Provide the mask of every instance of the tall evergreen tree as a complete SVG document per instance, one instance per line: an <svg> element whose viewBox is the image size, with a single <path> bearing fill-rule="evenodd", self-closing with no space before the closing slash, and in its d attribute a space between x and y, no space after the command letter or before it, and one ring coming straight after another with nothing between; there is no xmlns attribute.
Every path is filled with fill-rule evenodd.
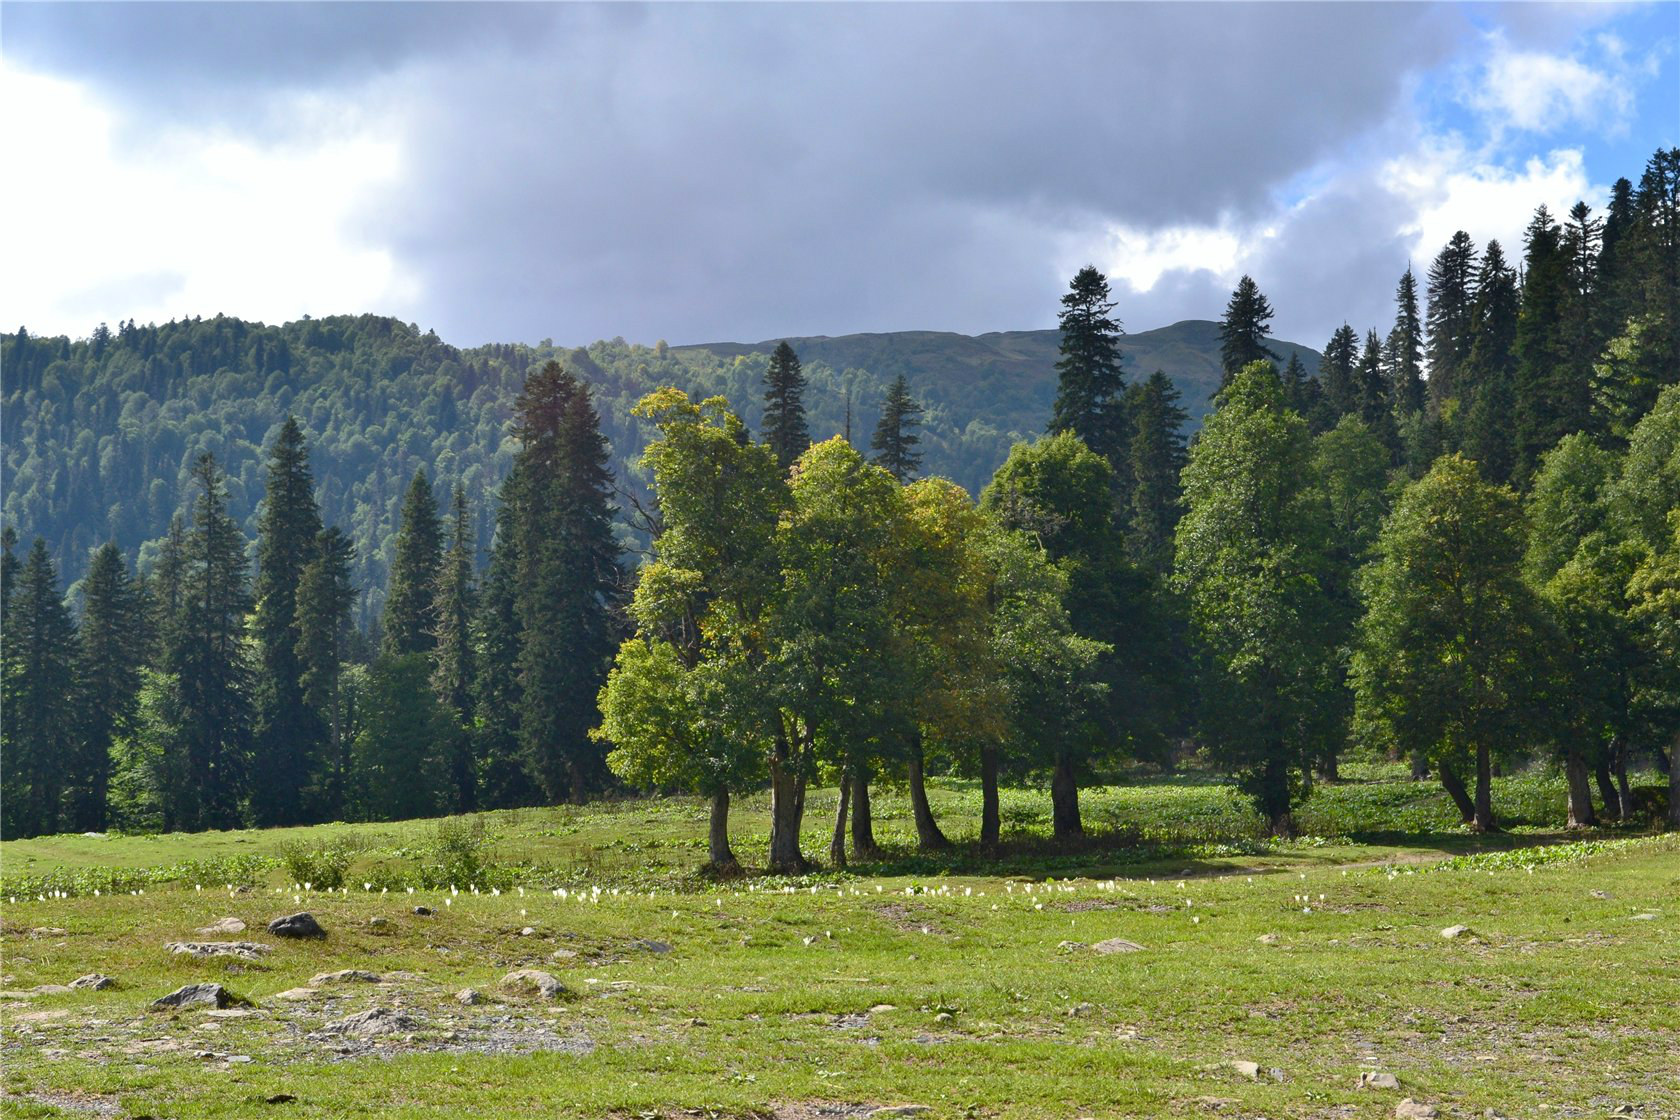
<svg viewBox="0 0 1680 1120"><path fill-rule="evenodd" d="M58 576L43 538L37 537L17 576L5 625L0 710L3 714L5 766L1 781L0 830L7 839L59 832L64 823L63 802L75 751L76 631L59 589Z"/></svg>
<svg viewBox="0 0 1680 1120"><path fill-rule="evenodd" d="M1356 411L1367 427L1390 452L1391 456L1397 456L1399 448L1398 430L1391 404L1392 390L1385 368L1382 345L1374 328L1367 333L1357 372L1358 403Z"/></svg>
<svg viewBox="0 0 1680 1120"><path fill-rule="evenodd" d="M1345 322L1332 335L1322 354L1319 373L1319 379L1323 389L1323 400L1330 427L1345 414L1360 411L1361 389L1359 382L1360 341L1356 331Z"/></svg>
<svg viewBox="0 0 1680 1120"><path fill-rule="evenodd" d="M301 698L326 731L324 758L318 758L308 793L313 816L331 819L342 815L347 774L349 769L347 734L349 720L342 683L351 637L351 613L359 596L350 579L355 550L351 539L335 525L319 533L312 558L304 568L296 591L295 647L299 665Z"/></svg>
<svg viewBox="0 0 1680 1120"><path fill-rule="evenodd" d="M450 541L439 573L433 612L436 645L433 658L432 687L455 729L447 754L451 803L457 811L472 811L476 806L476 770L471 733L475 668L472 627L477 608L475 541L464 487L457 483L453 496Z"/></svg>
<svg viewBox="0 0 1680 1120"><path fill-rule="evenodd" d="M1397 417L1404 417L1422 408L1424 401L1424 384L1422 376L1423 352L1423 331L1415 277L1409 266L1400 279L1396 293L1396 319L1388 337L1387 356L1387 371L1393 394L1392 406Z"/></svg>
<svg viewBox="0 0 1680 1120"><path fill-rule="evenodd" d="M1525 265L1515 342L1515 448L1513 479L1525 483L1541 456L1565 434L1585 428L1590 421L1591 377L1571 365L1567 321L1569 297L1568 265L1559 228L1544 205L1538 208L1525 233Z"/></svg>
<svg viewBox="0 0 1680 1120"><path fill-rule="evenodd" d="M1470 351L1478 251L1466 231L1459 230L1452 236L1430 265L1427 288L1427 354L1429 370L1428 399L1431 412L1439 416L1459 394L1459 372Z"/></svg>
<svg viewBox="0 0 1680 1120"><path fill-rule="evenodd" d="M0 620L3 620L10 605L11 595L21 568L21 563L15 555L17 536L15 528L8 524L0 528Z"/></svg>
<svg viewBox="0 0 1680 1120"><path fill-rule="evenodd" d="M1114 308L1107 280L1096 267L1087 265L1076 274L1062 299L1058 322L1060 334L1057 393L1048 432L1074 432L1087 446L1110 463L1118 480L1126 475L1125 441L1128 434L1125 413L1125 386L1119 338L1122 332L1121 323L1110 315Z"/></svg>
<svg viewBox="0 0 1680 1120"><path fill-rule="evenodd" d="M1477 280L1470 355L1463 368L1461 414L1455 418L1456 445L1480 466L1483 476L1499 485L1508 482L1515 464L1515 343L1520 299L1515 271L1506 264L1500 242L1491 239L1486 248Z"/></svg>
<svg viewBox="0 0 1680 1120"><path fill-rule="evenodd" d="M1180 476L1187 460L1183 428L1188 413L1179 406L1179 392L1164 372L1158 370L1129 392L1128 412L1132 420L1129 473L1134 483L1129 502L1130 516L1126 532L1127 548L1134 562L1148 570L1162 575L1171 567L1174 531L1182 510Z"/></svg>
<svg viewBox="0 0 1680 1120"><path fill-rule="evenodd" d="M883 401L881 415L871 441L871 448L876 452L873 461L888 471L901 485L911 480L920 468L922 455L914 449L920 441L914 430L920 425L924 410L910 395L906 378L900 373L889 388Z"/></svg>
<svg viewBox="0 0 1680 1120"><path fill-rule="evenodd" d="M388 654L429 653L434 645L432 612L434 591L442 557L442 530L436 500L424 469L416 472L404 499L384 608L382 649Z"/></svg>
<svg viewBox="0 0 1680 1120"><path fill-rule="evenodd" d="M77 759L69 784L69 827L75 831L104 831L106 827L112 750L116 738L131 732L137 712L142 669L146 661L148 640L144 600L114 542L96 549L83 585L83 610L78 632L79 643L77 673Z"/></svg>
<svg viewBox="0 0 1680 1120"><path fill-rule="evenodd" d="M765 377L764 439L774 453L785 471L811 443L802 396L805 380L798 357L787 341L781 341L772 354Z"/></svg>
<svg viewBox="0 0 1680 1120"><path fill-rule="evenodd" d="M618 637L615 614L619 589L618 547L612 530L611 477L606 443L586 386L552 361L529 378L515 408L515 435L521 444L505 487L511 491L519 560L515 598L521 632L518 664L521 689L519 740L526 765L550 799L580 799L605 778L604 753L588 734L599 721L597 701Z"/></svg>
<svg viewBox="0 0 1680 1120"><path fill-rule="evenodd" d="M519 717L524 705L519 665L523 633L518 606L520 559L519 544L517 482L510 476L498 493L496 527L487 570L479 594L479 609L474 629L476 664L474 696L476 739L474 750L480 769L477 798L483 808L502 808L535 803L540 795L520 753Z"/></svg>
<svg viewBox="0 0 1680 1120"><path fill-rule="evenodd" d="M170 624L163 669L174 676L173 688L164 705L166 721L171 729L171 766L181 777L176 803L167 808L169 827L190 830L237 827L241 822L241 803L247 793L252 729L251 674L244 643L246 616L250 608L244 545L238 526L228 514L226 485L213 456L205 454L196 461L192 477L198 490L191 527L185 539L179 611Z"/></svg>
<svg viewBox="0 0 1680 1120"><path fill-rule="evenodd" d="M1265 345L1267 332L1274 311L1250 275L1243 275L1228 302L1220 329L1223 376L1222 387L1240 370L1254 361L1276 361L1277 355Z"/></svg>
<svg viewBox="0 0 1680 1120"><path fill-rule="evenodd" d="M254 823L267 827L298 824L304 820L304 792L327 732L316 710L303 702L302 665L298 654L297 593L306 567L313 561L322 529L303 433L293 417L286 417L270 453L267 487L258 529L257 572L252 586L255 605L253 624L260 660L255 693L256 720L251 807Z"/></svg>

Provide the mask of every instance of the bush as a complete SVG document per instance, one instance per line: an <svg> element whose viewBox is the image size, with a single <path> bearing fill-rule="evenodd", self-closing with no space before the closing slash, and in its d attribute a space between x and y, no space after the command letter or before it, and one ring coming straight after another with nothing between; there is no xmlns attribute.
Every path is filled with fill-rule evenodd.
<svg viewBox="0 0 1680 1120"><path fill-rule="evenodd" d="M347 870L362 848L362 844L342 838L320 848L313 848L300 841L293 841L282 844L280 848L280 859L292 881L298 884L307 884L318 890L335 890L343 886Z"/></svg>

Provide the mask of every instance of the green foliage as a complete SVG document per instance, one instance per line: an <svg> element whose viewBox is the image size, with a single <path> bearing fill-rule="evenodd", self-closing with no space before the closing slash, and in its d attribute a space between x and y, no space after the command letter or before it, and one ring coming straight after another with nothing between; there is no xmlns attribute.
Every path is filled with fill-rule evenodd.
<svg viewBox="0 0 1680 1120"><path fill-rule="evenodd" d="M6 837L28 836L59 831L66 787L80 784L83 777L71 769L78 760L74 722L63 709L65 698L74 696L76 684L76 631L62 600L57 574L43 539L36 537L10 597L0 672L0 708L6 757L0 801L0 824Z"/></svg>
<svg viewBox="0 0 1680 1120"><path fill-rule="evenodd" d="M403 502L383 614L383 650L390 654L429 653L435 644L433 617L434 595L442 558L442 531L436 500L423 468L415 473Z"/></svg>
<svg viewBox="0 0 1680 1120"><path fill-rule="evenodd" d="M876 453L874 461L888 471L901 484L913 478L921 466L922 454L915 450L921 439L914 430L921 425L925 410L910 394L907 380L900 374L889 388L881 406L881 416L871 440L871 449Z"/></svg>
<svg viewBox="0 0 1680 1120"><path fill-rule="evenodd" d="M1252 278L1245 274L1240 280L1226 307L1220 330L1221 347L1220 354L1226 384L1242 370L1254 362L1278 361L1278 354L1267 345L1267 328L1273 315L1273 309Z"/></svg>
<svg viewBox="0 0 1680 1120"><path fill-rule="evenodd" d="M782 341L771 356L765 376L764 439L771 448L782 468L786 470L811 443L802 394L806 384L798 357L787 342Z"/></svg>
<svg viewBox="0 0 1680 1120"><path fill-rule="evenodd" d="M363 819L388 820L431 815L440 808L447 778L444 755L453 731L449 714L439 705L430 686L428 661L422 654L382 655L372 664L358 701L359 728L354 741L350 782L355 807Z"/></svg>
<svg viewBox="0 0 1680 1120"><path fill-rule="evenodd" d="M1121 326L1111 315L1114 305L1106 278L1093 266L1085 266L1073 278L1059 314L1060 356L1057 362L1058 388L1047 431L1054 434L1070 431L1107 462L1121 479L1129 472L1127 441L1130 436L1120 344Z"/></svg>
<svg viewBox="0 0 1680 1120"><path fill-rule="evenodd" d="M336 890L344 886L346 872L362 850L362 846L349 838L341 838L327 845L318 847L300 839L282 843L279 848L279 858L290 883L312 889L326 891Z"/></svg>

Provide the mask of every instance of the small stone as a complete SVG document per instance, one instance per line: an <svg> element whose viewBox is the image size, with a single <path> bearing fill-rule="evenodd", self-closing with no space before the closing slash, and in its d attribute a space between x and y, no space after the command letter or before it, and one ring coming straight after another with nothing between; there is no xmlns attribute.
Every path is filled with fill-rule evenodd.
<svg viewBox="0 0 1680 1120"><path fill-rule="evenodd" d="M1415 1101L1410 1098L1405 1098L1396 1106L1395 1113L1397 1120L1434 1120L1440 1114L1436 1106Z"/></svg>
<svg viewBox="0 0 1680 1120"><path fill-rule="evenodd" d="M314 987L296 987L278 993L271 998L289 1001L301 1001L314 998L320 994Z"/></svg>
<svg viewBox="0 0 1680 1120"><path fill-rule="evenodd" d="M1393 1074L1385 1072L1362 1072L1359 1078L1359 1087L1369 1089L1396 1090L1400 1087L1397 1079Z"/></svg>
<svg viewBox="0 0 1680 1120"><path fill-rule="evenodd" d="M1445 928L1440 931L1442 937L1446 939L1456 939L1468 935L1473 936L1473 931L1466 925L1454 925Z"/></svg>
<svg viewBox="0 0 1680 1120"><path fill-rule="evenodd" d="M537 931L534 927L526 926L519 931L519 935L522 937L530 937L536 935Z"/></svg>
<svg viewBox="0 0 1680 1120"><path fill-rule="evenodd" d="M262 954L270 952L272 947L258 943L239 941L235 942L179 942L166 944L165 948L173 954L191 956L199 959L225 956L248 960L258 960Z"/></svg>
<svg viewBox="0 0 1680 1120"><path fill-rule="evenodd" d="M931 1111L929 1106L918 1105L879 1106L866 1113L873 1120L889 1120L889 1118L903 1118L919 1116Z"/></svg>
<svg viewBox="0 0 1680 1120"><path fill-rule="evenodd" d="M1095 1010L1095 1006L1088 1002L1081 1002L1068 1009L1067 1012L1068 1017L1082 1017L1089 1014Z"/></svg>
<svg viewBox="0 0 1680 1120"><path fill-rule="evenodd" d="M91 973L80 977L70 983L69 987L73 989L104 990L109 989L115 986L115 982L111 977L98 973Z"/></svg>
<svg viewBox="0 0 1680 1120"><path fill-rule="evenodd" d="M200 927L197 932L204 934L237 934L246 930L246 924L240 919L236 917L224 917L204 927Z"/></svg>
<svg viewBox="0 0 1680 1120"><path fill-rule="evenodd" d="M550 960L563 960L574 959L580 956L576 950L564 948L559 948L549 954Z"/></svg>
<svg viewBox="0 0 1680 1120"><path fill-rule="evenodd" d="M1143 951L1144 946L1128 940L1117 938L1113 938L1095 943L1090 947L1099 954L1106 955L1118 953L1127 953Z"/></svg>
<svg viewBox="0 0 1680 1120"><path fill-rule="evenodd" d="M267 925L268 932L274 936L303 939L325 939L326 932L308 911L275 918Z"/></svg>
<svg viewBox="0 0 1680 1120"><path fill-rule="evenodd" d="M386 1008L374 1008L330 1023L321 1029L325 1032L352 1037L372 1037L416 1030L420 1024L402 1012Z"/></svg>
<svg viewBox="0 0 1680 1120"><path fill-rule="evenodd" d="M1081 950L1087 948L1086 943L1068 940L1064 940L1058 943L1057 950L1063 952L1069 952Z"/></svg>
<svg viewBox="0 0 1680 1120"><path fill-rule="evenodd" d="M880 1003L869 1008L869 1014L875 1014L889 1012L896 1010L896 1006L889 1003Z"/></svg>
<svg viewBox="0 0 1680 1120"><path fill-rule="evenodd" d="M369 919L368 925L370 929L377 932L390 930L392 924L389 918L380 916L376 916Z"/></svg>
<svg viewBox="0 0 1680 1120"><path fill-rule="evenodd" d="M545 999L554 999L565 993L566 989L555 977L544 971L533 969L524 969L511 972L502 978L500 985L503 989L525 994L535 994Z"/></svg>
<svg viewBox="0 0 1680 1120"><path fill-rule="evenodd" d="M33 990L33 994L67 994L72 991L71 986L60 984L43 984L36 986Z"/></svg>
<svg viewBox="0 0 1680 1120"><path fill-rule="evenodd" d="M184 986L152 1002L150 1006L153 1010L172 1010L190 1007L211 1007L220 1009L240 1005L249 1005L249 1001L230 993L221 984L201 983Z"/></svg>
<svg viewBox="0 0 1680 1120"><path fill-rule="evenodd" d="M424 905L417 905L412 911L415 915L422 916L431 916L436 912L431 908Z"/></svg>
<svg viewBox="0 0 1680 1120"><path fill-rule="evenodd" d="M364 970L347 969L328 973L316 974L308 983L312 986L335 983L383 983L382 978L377 974Z"/></svg>
<svg viewBox="0 0 1680 1120"><path fill-rule="evenodd" d="M1260 943L1269 945L1277 943L1281 938L1275 933L1268 933L1259 936L1256 940Z"/></svg>
<svg viewBox="0 0 1680 1120"><path fill-rule="evenodd" d="M230 1055L225 1060L230 1064L246 1064L254 1062L254 1058L247 1055Z"/></svg>
<svg viewBox="0 0 1680 1120"><path fill-rule="evenodd" d="M1631 916L1629 920L1640 921L1646 921L1657 920L1660 916L1655 913L1646 912L1637 914Z"/></svg>
<svg viewBox="0 0 1680 1120"><path fill-rule="evenodd" d="M454 998L456 1002L464 1006L475 1006L484 1002L481 994L475 989L469 987L461 990L455 994Z"/></svg>
<svg viewBox="0 0 1680 1120"><path fill-rule="evenodd" d="M1607 900L1613 897L1610 892L1600 889L1594 889L1589 892L1591 897L1598 899Z"/></svg>
<svg viewBox="0 0 1680 1120"><path fill-rule="evenodd" d="M941 1011L934 1017L934 1021L938 1023L947 1023L953 1021L954 1017L952 1013Z"/></svg>
<svg viewBox="0 0 1680 1120"><path fill-rule="evenodd" d="M1260 1071L1258 1063L1245 1060L1236 1060L1228 1063L1229 1067L1238 1073L1252 1080L1258 1080Z"/></svg>
<svg viewBox="0 0 1680 1120"><path fill-rule="evenodd" d="M635 947L659 955L669 954L672 950L671 945L662 941L646 939L639 939L634 943Z"/></svg>

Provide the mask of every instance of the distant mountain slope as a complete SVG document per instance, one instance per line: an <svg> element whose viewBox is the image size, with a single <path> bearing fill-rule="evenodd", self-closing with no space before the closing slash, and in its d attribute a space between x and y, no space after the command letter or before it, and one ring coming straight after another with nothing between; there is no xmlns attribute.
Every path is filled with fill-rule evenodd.
<svg viewBox="0 0 1680 1120"><path fill-rule="evenodd" d="M477 515L481 545L488 545L495 491L512 460L507 418L526 373L549 358L558 358L590 383L620 481L633 492L645 485L634 463L652 434L630 411L653 388L672 384L697 397L725 396L755 432L762 422L762 379L773 342L679 347L630 345L619 338L573 349L501 344L459 350L412 324L365 314L307 319L274 327L224 316L99 332L85 340L0 333L0 510L25 540L43 535L68 582L83 575L90 549L110 538L132 556L148 556L190 497L189 470L200 453L213 452L229 475L230 511L253 538L265 480L265 456L284 417L294 414L307 435L323 517L349 531L355 543L364 622L379 611L401 497L414 470L425 467L441 495L461 482ZM902 371L928 409L923 437L924 472L951 478L976 495L1017 440L1042 433L1054 394L1057 332L1035 331L968 336L924 331L791 340L806 365L809 427L817 440L848 430L858 446L867 448L886 386ZM1125 338L1126 365L1134 378L1162 368L1183 388L1186 406L1198 420L1218 379L1216 324L1187 322Z"/></svg>

